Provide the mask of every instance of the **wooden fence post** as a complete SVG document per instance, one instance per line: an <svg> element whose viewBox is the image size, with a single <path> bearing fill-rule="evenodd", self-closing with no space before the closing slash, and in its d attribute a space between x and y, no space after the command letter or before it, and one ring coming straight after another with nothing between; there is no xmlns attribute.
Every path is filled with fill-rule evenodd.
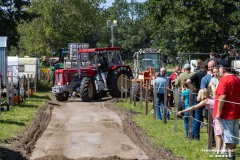
<svg viewBox="0 0 240 160"><path fill-rule="evenodd" d="M34 82L34 90L36 94L37 91L37 75L35 73Z"/></svg>
<svg viewBox="0 0 240 160"><path fill-rule="evenodd" d="M178 91L178 87L175 86L174 89L174 93L173 91L174 95L174 102L175 112L178 112L179 99L178 96L179 98ZM174 131L177 132L178 130L178 115L176 114L174 114Z"/></svg>
<svg viewBox="0 0 240 160"><path fill-rule="evenodd" d="M27 74L27 80L28 92L28 98L30 98L30 85L29 74Z"/></svg>
<svg viewBox="0 0 240 160"><path fill-rule="evenodd" d="M24 91L24 100L26 100L26 76L24 75L23 85Z"/></svg>
<svg viewBox="0 0 240 160"><path fill-rule="evenodd" d="M213 148L212 144L213 136L213 129L212 124L213 120L212 115L209 111L209 108L208 110L208 149L212 149Z"/></svg>
<svg viewBox="0 0 240 160"><path fill-rule="evenodd" d="M13 74L11 76L11 83L10 87L11 93L11 101L10 102L11 106L14 106L14 87Z"/></svg>
<svg viewBox="0 0 240 160"><path fill-rule="evenodd" d="M137 93L137 88L136 90L137 85L138 81L137 83L137 78L135 76L134 80L135 78L134 83L134 89L133 93L134 97L134 107L136 107L136 103Z"/></svg>
<svg viewBox="0 0 240 160"><path fill-rule="evenodd" d="M130 104L132 104L132 97L133 99L132 95L133 97L132 88L132 78L131 76L129 81L130 89Z"/></svg>
<svg viewBox="0 0 240 160"><path fill-rule="evenodd" d="M164 115L163 119L164 123L167 123L167 80L164 84L164 103L163 107L164 105L163 111Z"/></svg>
<svg viewBox="0 0 240 160"><path fill-rule="evenodd" d="M10 102L10 98L9 93L10 95L9 91L10 93L10 88L8 78L10 77L6 76L6 92L7 90L6 97L6 101L8 106L8 110L9 110Z"/></svg>
<svg viewBox="0 0 240 160"><path fill-rule="evenodd" d="M157 90L155 85L153 85L153 107L154 113L153 111L154 117L155 120L156 118L156 106L157 94Z"/></svg>
<svg viewBox="0 0 240 160"><path fill-rule="evenodd" d="M125 99L127 102L127 96L128 98L127 94L128 96L128 84L127 86L128 82L128 78L125 74Z"/></svg>
<svg viewBox="0 0 240 160"><path fill-rule="evenodd" d="M17 76L18 80L18 105L20 105L20 76Z"/></svg>
<svg viewBox="0 0 240 160"><path fill-rule="evenodd" d="M2 76L0 74L0 101L2 97ZM2 109L0 105L0 115L2 110Z"/></svg>
<svg viewBox="0 0 240 160"><path fill-rule="evenodd" d="M148 115L148 89L149 85L148 87L148 81L146 81L146 87L145 98L145 102L146 106L145 115Z"/></svg>
<svg viewBox="0 0 240 160"><path fill-rule="evenodd" d="M143 96L143 87L144 85L141 78L140 81L140 98L139 96L140 100L140 109L142 110Z"/></svg>
<svg viewBox="0 0 240 160"><path fill-rule="evenodd" d="M188 138L191 139L192 139L192 111L189 111L188 124ZM189 91L190 89L189 96L189 106L190 108L193 104L193 85L191 84L189 84Z"/></svg>

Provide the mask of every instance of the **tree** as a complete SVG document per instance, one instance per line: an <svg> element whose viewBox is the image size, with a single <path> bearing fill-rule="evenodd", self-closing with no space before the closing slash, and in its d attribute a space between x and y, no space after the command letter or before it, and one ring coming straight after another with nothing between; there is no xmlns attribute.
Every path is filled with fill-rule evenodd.
<svg viewBox="0 0 240 160"><path fill-rule="evenodd" d="M169 53L184 52L208 52L212 50L219 51L219 52L223 49L223 45L227 40L230 35L239 36L240 26L239 28L240 22L240 9L239 11L240 2L232 0L226 1L211 0L207 1L191 0L193 1L173 0L162 0L158 1L154 0L147 1L147 7L149 11L150 18L154 32L152 36L154 39L155 45L161 45L159 46Z"/></svg>
<svg viewBox="0 0 240 160"><path fill-rule="evenodd" d="M9 44L8 48L9 50L11 45L12 46L16 47L18 44L19 35L18 35L16 27L18 22L23 19L27 20L28 19L30 18L30 15L23 9L30 4L29 0L1 0L0 5L0 35L4 36L8 36L8 44Z"/></svg>
<svg viewBox="0 0 240 160"><path fill-rule="evenodd" d="M89 39L94 40L92 37L99 27L100 28L102 23L101 18L99 6L99 1L68 0L44 0L40 1L36 0L33 0L31 6L27 9L28 13L33 13L39 15L31 21L22 21L19 25L18 30L21 36L19 46L22 55L26 54L30 54L34 56L39 56L49 54L64 47L67 47L67 43L80 42L90 43L90 45L95 45L95 40L94 42L84 41Z"/></svg>

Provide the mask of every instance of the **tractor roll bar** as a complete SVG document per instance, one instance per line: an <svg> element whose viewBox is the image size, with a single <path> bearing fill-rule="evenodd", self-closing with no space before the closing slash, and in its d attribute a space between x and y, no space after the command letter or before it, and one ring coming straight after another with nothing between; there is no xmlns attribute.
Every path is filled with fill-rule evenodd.
<svg viewBox="0 0 240 160"><path fill-rule="evenodd" d="M121 50L121 48L119 47L108 47L106 48L98 48L86 49L82 49L78 50L78 53L86 53L90 52L105 51L112 51Z"/></svg>

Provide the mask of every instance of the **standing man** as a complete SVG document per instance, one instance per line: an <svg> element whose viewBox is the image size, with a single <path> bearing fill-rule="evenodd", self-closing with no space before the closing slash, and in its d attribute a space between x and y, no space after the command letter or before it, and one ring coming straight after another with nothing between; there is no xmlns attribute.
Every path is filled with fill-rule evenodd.
<svg viewBox="0 0 240 160"><path fill-rule="evenodd" d="M175 80L175 85L181 87L181 91L179 88L179 92L181 92L185 89L183 89L183 84L184 80L186 80L191 76L194 74L190 72L191 68L190 64L185 64L183 68L184 72L183 72L178 76L176 82ZM181 111L183 109L181 104L181 100L180 96L181 98L180 93L178 97L179 101L178 111Z"/></svg>
<svg viewBox="0 0 240 160"><path fill-rule="evenodd" d="M215 102L213 114L213 117L219 119L221 122L223 129L223 134L222 132L224 143L226 144L226 148L228 152L228 158L233 159L237 158L236 157L235 155L236 145L239 144L239 130L240 108L240 91L239 93L240 85L240 79L232 73L230 66L230 64L225 62L221 65L219 69L220 75L224 76L220 79L219 84L216 90L215 97Z"/></svg>
<svg viewBox="0 0 240 160"><path fill-rule="evenodd" d="M108 72L108 63L106 57L103 57L101 54L100 56L98 65L100 73L100 74L103 80L105 87L104 91L105 90L108 90L107 85L106 77Z"/></svg>
<svg viewBox="0 0 240 160"><path fill-rule="evenodd" d="M162 120L163 118L162 114L163 112L164 111L160 111L164 109L164 89L166 80L162 75L161 77L160 72L156 72L155 75L156 79L153 82L153 88L156 89L157 96L156 99L156 113L157 119Z"/></svg>

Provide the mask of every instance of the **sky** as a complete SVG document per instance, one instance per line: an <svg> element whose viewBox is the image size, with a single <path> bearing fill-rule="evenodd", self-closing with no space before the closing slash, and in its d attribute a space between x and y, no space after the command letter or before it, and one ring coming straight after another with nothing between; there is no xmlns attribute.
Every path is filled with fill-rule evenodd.
<svg viewBox="0 0 240 160"><path fill-rule="evenodd" d="M103 5L107 7L105 8L112 6L112 3L116 0L105 0L107 1L105 5ZM146 0L136 0L136 2L146 2ZM127 0L129 2L132 0Z"/></svg>

